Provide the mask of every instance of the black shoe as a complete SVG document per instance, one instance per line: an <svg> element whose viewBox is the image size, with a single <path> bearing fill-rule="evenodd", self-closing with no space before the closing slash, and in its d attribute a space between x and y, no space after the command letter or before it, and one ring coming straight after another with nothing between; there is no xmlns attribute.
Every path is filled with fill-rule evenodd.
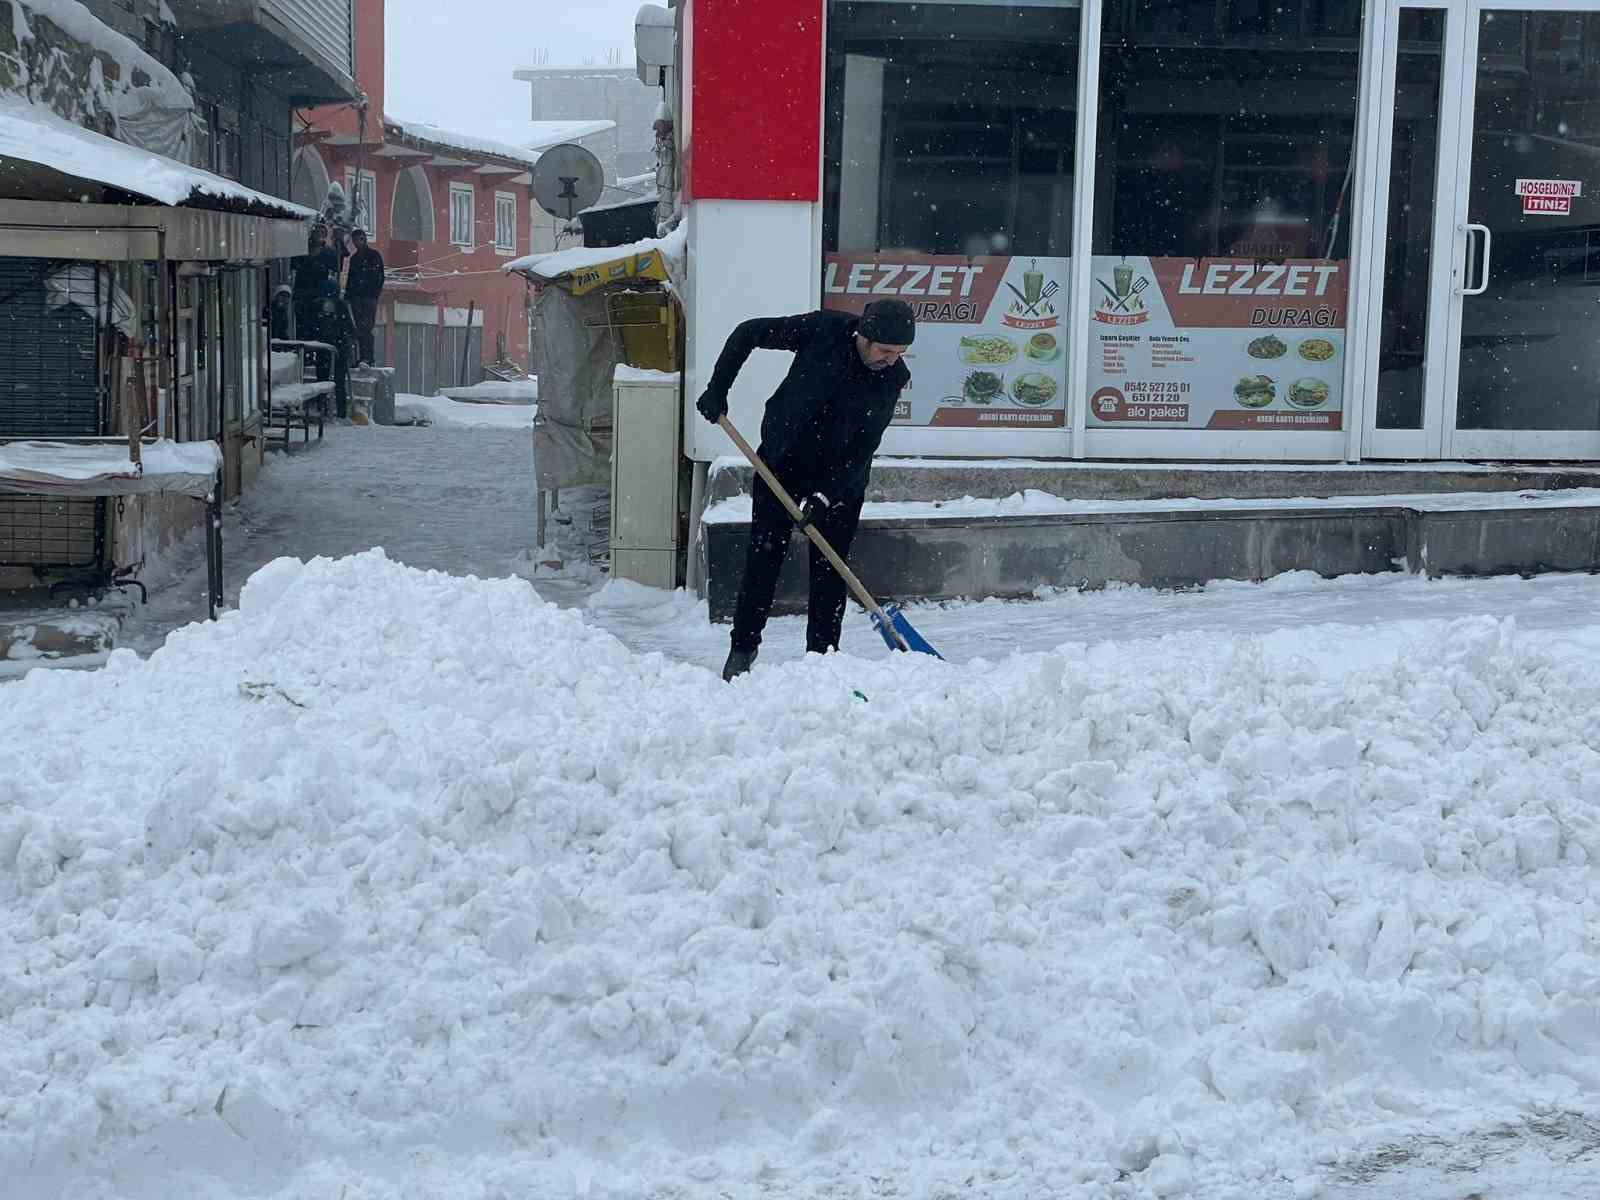
<svg viewBox="0 0 1600 1200"><path fill-rule="evenodd" d="M757 657L758 651L753 651L746 653L731 649L722 671L722 678L724 682L730 682L735 678L749 671Z"/></svg>

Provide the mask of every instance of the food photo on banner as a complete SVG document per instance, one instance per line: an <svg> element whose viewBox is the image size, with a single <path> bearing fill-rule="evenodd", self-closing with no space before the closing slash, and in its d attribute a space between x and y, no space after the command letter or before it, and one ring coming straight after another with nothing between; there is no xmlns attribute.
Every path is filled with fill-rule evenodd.
<svg viewBox="0 0 1600 1200"><path fill-rule="evenodd" d="M895 425L905 427L1060 429L1065 423L1067 326L1065 320L1069 259L1062 257L961 256L828 254L824 265L823 307L860 314L870 301L890 296L910 303L917 317L917 337L906 361L913 377L896 410Z"/></svg>
<svg viewBox="0 0 1600 1200"><path fill-rule="evenodd" d="M1089 333L1089 424L1095 427L1230 430L1339 430L1342 426L1342 382L1349 279L1348 260L1096 256L1093 260L1094 300L1086 324Z"/></svg>

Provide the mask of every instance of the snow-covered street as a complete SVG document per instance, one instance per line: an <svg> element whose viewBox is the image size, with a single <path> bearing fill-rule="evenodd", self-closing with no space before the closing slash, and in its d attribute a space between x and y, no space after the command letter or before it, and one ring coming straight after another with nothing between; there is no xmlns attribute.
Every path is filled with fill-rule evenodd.
<svg viewBox="0 0 1600 1200"><path fill-rule="evenodd" d="M450 5L434 0L7 0L0 42L0 1200L1600 1200L1600 182L1600 0L628 0ZM838 568L807 596L790 549Z"/></svg>
<svg viewBox="0 0 1600 1200"><path fill-rule="evenodd" d="M417 567L485 577L507 575L532 542L534 495L530 440L531 408L457 404L434 399L432 407L462 410L472 426L401 427L329 425L325 440L305 448L297 433L290 455L272 451L258 485L225 515L224 564L227 597L231 605L249 574L279 555L338 557L380 546L396 559ZM160 644L169 629L204 616L205 587L203 549L196 538L166 565L178 575L153 589L152 602L131 621L120 643L145 654Z"/></svg>
<svg viewBox="0 0 1600 1200"><path fill-rule="evenodd" d="M579 549L588 540L590 491L568 497L565 524L551 520L550 533L574 563L562 573L538 572L533 561L534 488L527 407L456 404L438 397L424 402L438 424L422 428L330 426L326 444L270 455L263 478L224 522L227 591L231 604L248 575L279 556L337 557L379 547L392 559L420 569L490 578L521 574L551 603L584 609L587 619L639 652L655 652L709 669L719 668L727 650L727 627L709 624L703 601L614 581L584 567ZM1298 573L1261 584L1217 583L1200 592L1167 593L1138 589L1059 594L1034 601L922 606L913 611L914 622L951 661L1001 660L1016 652L1051 650L1064 641L1090 643L1251 633L1291 654L1314 657L1332 669L1391 659L1430 623L1480 615L1515 618L1521 628L1584 639L1600 589L1587 575L1430 581L1401 574L1324 580ZM204 576L199 545L174 560L186 573L162 585L130 623L121 643L145 655L160 645L167 632L204 614ZM803 617L774 618L760 654L763 665L794 661L803 656ZM866 659L888 654L864 615L854 608L845 623L843 649Z"/></svg>
<svg viewBox="0 0 1600 1200"><path fill-rule="evenodd" d="M277 457L229 528L230 583L257 569L222 622L181 627L146 659L120 650L102 672L36 672L0 691L0 1080L0 1164L14 1196L221 1200L780 1196L1332 1198L1576 1200L1600 1190L1600 1014L1596 900L1600 585L1588 577L1437 583L1401 578L1218 587L1187 596L1128 591L916 610L915 621L952 659L890 656L857 613L840 656L799 661L799 619L775 621L756 672L730 687L716 679L726 637L689 598L578 577L535 581L564 601L546 604L522 577L531 531L526 429L437 426L421 429L334 428L325 446ZM191 586L159 592L142 620L150 645Z"/></svg>

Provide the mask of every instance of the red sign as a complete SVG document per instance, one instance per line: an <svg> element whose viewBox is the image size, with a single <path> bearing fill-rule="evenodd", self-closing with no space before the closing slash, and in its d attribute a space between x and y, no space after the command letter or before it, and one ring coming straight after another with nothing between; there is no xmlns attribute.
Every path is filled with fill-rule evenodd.
<svg viewBox="0 0 1600 1200"><path fill-rule="evenodd" d="M873 301L893 297L911 306L919 328L906 360L912 379L894 416L898 424L934 428L1059 430L1065 423L1067 340L1064 315L1068 260L1057 257L829 253L824 261L822 307L859 315Z"/></svg>
<svg viewBox="0 0 1600 1200"><path fill-rule="evenodd" d="M1340 430L1342 415L1338 412L1252 412L1222 410L1213 413L1207 422L1206 429L1243 430L1275 429L1292 430Z"/></svg>
<svg viewBox="0 0 1600 1200"><path fill-rule="evenodd" d="M828 254L823 279L823 307L860 314L871 301L885 297L903 300L913 308L918 323L981 324L985 320L1012 260L1005 257L928 256L922 255L877 255L859 258L840 254Z"/></svg>
<svg viewBox="0 0 1600 1200"><path fill-rule="evenodd" d="M692 118L686 150L687 194L694 200L813 201L818 200L823 82L823 0L697 0L686 13Z"/></svg>
<svg viewBox="0 0 1600 1200"><path fill-rule="evenodd" d="M1571 198L1564 196L1534 196L1528 195L1523 197L1523 211L1525 215L1571 215Z"/></svg>
<svg viewBox="0 0 1600 1200"><path fill-rule="evenodd" d="M1311 329L1344 327L1349 287L1348 263L1341 261L1288 261L1276 263L1254 260L1155 258L1150 261L1174 325L1185 328L1245 328L1262 326Z"/></svg>
<svg viewBox="0 0 1600 1200"><path fill-rule="evenodd" d="M1582 182L1577 180L1531 179L1516 179L1515 194L1523 200L1523 215L1570 215L1572 198L1582 195Z"/></svg>

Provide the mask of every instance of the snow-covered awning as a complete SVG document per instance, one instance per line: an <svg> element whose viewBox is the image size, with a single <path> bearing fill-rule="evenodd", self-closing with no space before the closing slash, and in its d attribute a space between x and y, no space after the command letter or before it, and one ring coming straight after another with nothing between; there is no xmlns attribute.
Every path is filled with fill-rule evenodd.
<svg viewBox="0 0 1600 1200"><path fill-rule="evenodd" d="M98 496L148 494L179 494L204 499L212 489L223 458L215 441L179 442L160 440L141 446L141 463L133 463L125 441L70 442L30 441L0 443L0 493L66 496Z"/></svg>
<svg viewBox="0 0 1600 1200"><path fill-rule="evenodd" d="M658 254L666 278L674 288L680 288L686 276L687 227L681 225L664 237L647 239L621 246L583 247L522 257L505 264L504 271L519 273L542 283L568 279L574 280L574 293L578 294L602 283L641 277L660 277L649 260Z"/></svg>
<svg viewBox="0 0 1600 1200"><path fill-rule="evenodd" d="M317 214L287 200L263 193L203 170L118 141L72 123L49 111L14 98L0 99L0 199L102 203L148 202L299 221L311 220Z"/></svg>

